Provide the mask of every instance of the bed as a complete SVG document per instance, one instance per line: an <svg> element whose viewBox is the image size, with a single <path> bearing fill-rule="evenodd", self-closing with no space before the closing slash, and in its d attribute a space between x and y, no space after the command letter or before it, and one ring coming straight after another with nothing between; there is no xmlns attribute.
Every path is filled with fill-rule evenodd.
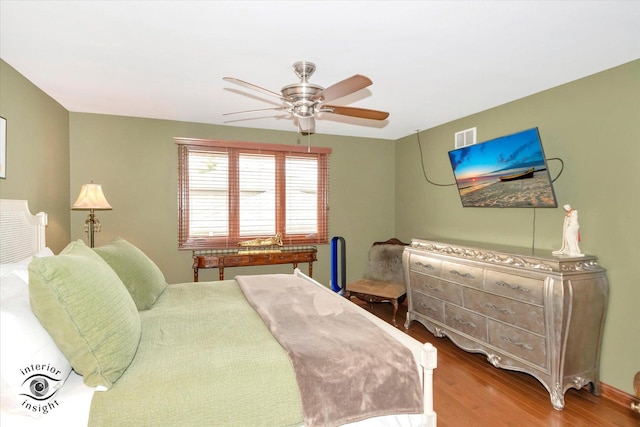
<svg viewBox="0 0 640 427"><path fill-rule="evenodd" d="M47 248L45 238L46 214L31 215L25 200L0 200L0 262L2 309L1 331L2 401L1 426L46 425L84 426L145 425L384 426L436 426L436 415L433 410L432 379L438 353L432 345L419 342L352 303L297 270L292 274L243 275L231 280L167 285L160 270L143 252L122 238L92 250L81 241L72 242L56 256Z"/></svg>

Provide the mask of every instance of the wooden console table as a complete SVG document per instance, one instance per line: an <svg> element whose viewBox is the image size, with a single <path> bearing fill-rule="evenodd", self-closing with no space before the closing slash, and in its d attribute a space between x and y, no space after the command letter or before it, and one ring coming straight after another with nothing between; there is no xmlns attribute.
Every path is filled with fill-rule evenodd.
<svg viewBox="0 0 640 427"><path fill-rule="evenodd" d="M224 267L254 266L284 264L293 264L294 270L301 263L307 262L309 265L308 269L310 278L312 275L312 263L317 260L317 248L314 246L295 246L293 247L281 247L278 252L273 251L261 252L258 250L249 251L234 249L221 249L201 250L193 251L193 260L194 282L198 282L198 271L202 268L219 268L219 280L224 280Z"/></svg>

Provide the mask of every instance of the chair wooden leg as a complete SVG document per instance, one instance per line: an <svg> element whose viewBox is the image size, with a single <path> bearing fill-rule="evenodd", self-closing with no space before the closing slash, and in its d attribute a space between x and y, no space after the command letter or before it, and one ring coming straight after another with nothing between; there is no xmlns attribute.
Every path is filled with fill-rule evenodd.
<svg viewBox="0 0 640 427"><path fill-rule="evenodd" d="M397 299L392 299L391 302L393 306L393 314L392 321L393 325L397 327L396 320L396 316L398 309L399 306L398 301Z"/></svg>

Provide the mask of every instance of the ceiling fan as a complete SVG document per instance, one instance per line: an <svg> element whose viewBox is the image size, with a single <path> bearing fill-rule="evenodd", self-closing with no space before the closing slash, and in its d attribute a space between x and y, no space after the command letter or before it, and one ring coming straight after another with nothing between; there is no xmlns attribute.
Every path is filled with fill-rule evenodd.
<svg viewBox="0 0 640 427"><path fill-rule="evenodd" d="M317 113L328 113L373 120L384 120L389 116L388 112L352 107L329 105L325 103L352 94L373 84L368 77L358 74L336 83L326 88L312 83L308 81L316 68L315 64L307 61L300 61L293 64L294 73L300 78L300 82L284 86L279 93L261 87L233 77L224 77L223 80L261 92L270 96L277 97L282 103L282 107L243 111L223 114L227 115L269 110L284 111L290 113L293 117L301 134L307 135L315 133L315 118Z"/></svg>

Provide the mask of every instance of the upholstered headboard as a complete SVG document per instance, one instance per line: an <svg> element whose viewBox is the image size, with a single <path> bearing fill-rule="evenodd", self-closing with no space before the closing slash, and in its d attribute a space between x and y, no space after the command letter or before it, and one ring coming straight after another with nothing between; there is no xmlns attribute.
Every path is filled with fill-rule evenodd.
<svg viewBox="0 0 640 427"><path fill-rule="evenodd" d="M24 259L35 254L46 246L45 235L45 228L47 221L47 217L45 213L41 212L36 215L30 214L27 200L16 200L0 199L0 264L16 262Z"/></svg>

